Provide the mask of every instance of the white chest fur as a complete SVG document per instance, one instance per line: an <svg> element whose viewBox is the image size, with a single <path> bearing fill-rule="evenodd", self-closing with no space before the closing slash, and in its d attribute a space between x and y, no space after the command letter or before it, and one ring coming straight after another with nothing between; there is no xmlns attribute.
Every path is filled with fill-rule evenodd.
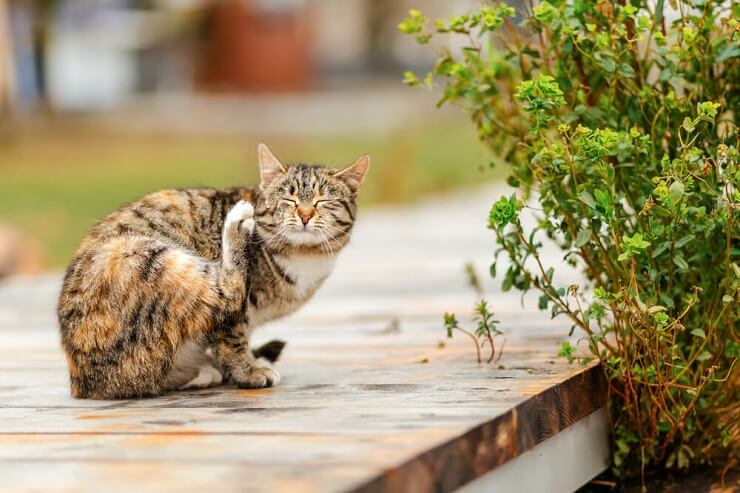
<svg viewBox="0 0 740 493"><path fill-rule="evenodd" d="M275 259L279 265L294 282L293 288L297 297L299 298L312 291L322 282L326 279L333 270L336 259L336 255L296 255L286 256L276 256Z"/></svg>
<svg viewBox="0 0 740 493"><path fill-rule="evenodd" d="M336 259L335 255L300 255L282 256L276 255L272 258L284 272L294 281L290 286L291 294L288 300L281 296L274 300L266 300L257 307L250 305L248 314L251 328L255 328L265 323L285 316L293 312L305 303L319 286L329 275L333 269Z"/></svg>

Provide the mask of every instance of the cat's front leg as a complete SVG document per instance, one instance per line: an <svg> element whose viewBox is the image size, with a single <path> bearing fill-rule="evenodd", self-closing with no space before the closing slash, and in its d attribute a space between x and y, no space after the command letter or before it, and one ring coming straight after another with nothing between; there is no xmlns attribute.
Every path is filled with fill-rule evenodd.
<svg viewBox="0 0 740 493"><path fill-rule="evenodd" d="M262 388L276 386L280 381L280 374L264 359L255 357L250 347L249 338L251 330L246 323L240 323L228 328L224 328L226 332L214 346L214 352L218 362L229 381L242 388Z"/></svg>

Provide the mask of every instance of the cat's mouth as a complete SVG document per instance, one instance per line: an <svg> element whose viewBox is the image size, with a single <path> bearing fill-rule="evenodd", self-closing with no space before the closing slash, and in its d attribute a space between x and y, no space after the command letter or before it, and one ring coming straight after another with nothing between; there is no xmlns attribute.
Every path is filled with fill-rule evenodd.
<svg viewBox="0 0 740 493"><path fill-rule="evenodd" d="M310 226L305 226L301 225L299 226L295 226L289 231L285 233L285 235L289 243L296 245L316 245L322 243L322 235L320 231Z"/></svg>

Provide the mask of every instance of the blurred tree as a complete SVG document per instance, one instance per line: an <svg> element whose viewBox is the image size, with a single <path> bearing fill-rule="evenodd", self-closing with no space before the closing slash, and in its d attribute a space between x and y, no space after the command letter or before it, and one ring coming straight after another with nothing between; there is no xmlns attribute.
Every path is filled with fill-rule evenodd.
<svg viewBox="0 0 740 493"><path fill-rule="evenodd" d="M34 61L37 77L38 91L43 109L51 108L48 102L48 80L44 62L48 51L49 34L53 20L53 13L60 0L39 0L30 2L33 10L33 41Z"/></svg>
<svg viewBox="0 0 740 493"><path fill-rule="evenodd" d="M0 0L0 114L9 114L14 82L13 53L11 43L12 39L10 31L8 6L6 0Z"/></svg>
<svg viewBox="0 0 740 493"><path fill-rule="evenodd" d="M45 68L45 59L47 51L51 26L55 9L62 0L0 0L6 9L12 11L14 6L25 7L31 12L32 49L33 55L33 70L35 77L36 89L41 109L45 110L49 109L47 76ZM0 32L0 44L2 39L2 32ZM7 28L12 29L8 23Z"/></svg>
<svg viewBox="0 0 740 493"><path fill-rule="evenodd" d="M399 9L395 0L367 0L367 14L366 22L368 37L368 49L367 58L370 69L374 71L390 71L398 69L399 64L393 55L393 42L397 34L396 26L397 22L393 22L395 18L400 18Z"/></svg>

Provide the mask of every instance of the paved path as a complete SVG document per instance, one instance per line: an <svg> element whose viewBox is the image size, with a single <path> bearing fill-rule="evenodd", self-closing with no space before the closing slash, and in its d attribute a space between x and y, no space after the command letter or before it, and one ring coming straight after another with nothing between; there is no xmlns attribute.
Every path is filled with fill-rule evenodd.
<svg viewBox="0 0 740 493"><path fill-rule="evenodd" d="M357 134L362 133L387 133L422 121L448 119L467 121L458 109L450 107L435 108L437 96L424 90L414 90L405 86L396 78L375 83L333 87L323 90L297 93L245 95L159 94L134 100L112 112L95 115L94 120L123 132L168 132L225 135L296 135L300 136Z"/></svg>
<svg viewBox="0 0 740 493"><path fill-rule="evenodd" d="M475 365L472 345L462 336L446 342L441 322L442 311L455 311L466 322L476 296L467 285L462 263L472 259L485 274L493 248L492 235L483 227L488 207L499 192L482 188L402 209L363 211L351 246L343 253L332 278L310 304L293 317L258 331L257 339L283 338L289 342L279 366L284 382L276 389L240 390L227 387L170 394L159 399L116 401L73 400L69 397L65 364L59 345L54 309L60 279L56 275L33 279L17 279L0 285L0 492L41 491L107 492L185 491L330 491L451 491L542 441L603 404L603 384L592 367L568 366L554 355L569 326L530 309L522 309L517 293L502 294L487 282L491 302L508 335L501 368Z"/></svg>

